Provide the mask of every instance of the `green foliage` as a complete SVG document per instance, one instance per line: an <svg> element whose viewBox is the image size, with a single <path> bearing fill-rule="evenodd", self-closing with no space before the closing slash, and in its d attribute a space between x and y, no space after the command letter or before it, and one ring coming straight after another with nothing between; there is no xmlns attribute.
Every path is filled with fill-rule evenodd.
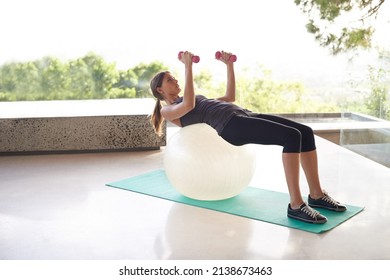
<svg viewBox="0 0 390 280"><path fill-rule="evenodd" d="M160 62L154 62L150 64L141 64L136 66L132 69L124 70L117 70L115 63L108 63L101 57L92 53L90 53L85 56L71 61L63 62L57 58L51 57L45 57L39 60L31 62L15 62L6 64L0 67L0 101L40 100L87 99L124 98L145 97L150 95L148 90L151 77L157 72L167 68Z"/></svg>
<svg viewBox="0 0 390 280"><path fill-rule="evenodd" d="M260 65L255 69L246 69L236 77L236 104L254 112L273 113L282 113L325 112L332 112L337 111L338 107L336 105L311 99L306 95L304 87L302 83L290 81L278 81L273 78L271 72ZM226 82L222 82L218 84L213 84L213 80L211 74L207 71L203 71L194 77L194 82L200 93L212 98L216 98L224 95L226 88Z"/></svg>
<svg viewBox="0 0 390 280"><path fill-rule="evenodd" d="M114 83L118 80L119 76L118 72L116 68L115 64L111 63L111 64L105 62L103 58L100 57L93 54L90 54L82 58L87 67L89 73L92 80L92 98L97 99L101 99L107 97L109 91Z"/></svg>
<svg viewBox="0 0 390 280"><path fill-rule="evenodd" d="M56 58L47 57L31 62L8 63L0 67L0 101L82 99L127 98L139 98L152 96L149 89L149 82L156 73L168 69L160 62L153 62L149 64L142 63L126 70L117 70L114 64L105 62L102 58L94 54L90 54L74 60L63 62ZM371 92L363 105L352 100L327 100L323 95L319 100L312 94L308 94L302 83L293 81L279 81L273 78L271 72L260 65L255 69L244 69L236 74L237 93L236 104L253 111L267 113L285 113L328 112L342 111L339 106L351 108L382 118L390 119L389 90L390 84L389 53L382 50L381 55L382 66L371 66L369 76ZM216 82L209 70L204 70L194 76L194 83L198 93L215 99L225 94L226 82Z"/></svg>
<svg viewBox="0 0 390 280"><path fill-rule="evenodd" d="M91 78L91 74L89 69L87 65L83 59L77 59L68 63L69 68L68 69L69 80L68 89L65 99L88 99L92 98L93 94L94 82Z"/></svg>
<svg viewBox="0 0 390 280"><path fill-rule="evenodd" d="M194 82L197 87L201 89L209 89L212 87L212 83L213 77L209 70L202 70L199 74L194 77Z"/></svg>
<svg viewBox="0 0 390 280"><path fill-rule="evenodd" d="M386 0L294 0L295 4L308 16L308 22L306 26L308 32L312 33L321 46L328 47L334 55L351 50L359 49L367 49L371 47L371 40L375 30L368 20L375 18L380 8ZM340 24L337 20L356 14L360 15L357 17Z"/></svg>
<svg viewBox="0 0 390 280"><path fill-rule="evenodd" d="M366 100L365 104L369 115L371 115L380 118L390 120L390 59L390 51L380 50L380 58L381 64L377 66L369 66L369 75L370 93Z"/></svg>
<svg viewBox="0 0 390 280"><path fill-rule="evenodd" d="M239 100L241 105L253 111L274 113L287 112L291 112L295 111L297 106L300 106L301 102L301 97L303 93L303 87L301 84L292 82L277 82L271 78L271 73L266 72L264 77L256 79L246 77L239 80L240 96Z"/></svg>
<svg viewBox="0 0 390 280"><path fill-rule="evenodd" d="M142 63L133 68L133 71L136 77L138 77L138 81L136 87L136 96L139 97L149 97L150 95L150 81L156 73L165 70L161 63L159 62L153 62L149 64L146 64Z"/></svg>

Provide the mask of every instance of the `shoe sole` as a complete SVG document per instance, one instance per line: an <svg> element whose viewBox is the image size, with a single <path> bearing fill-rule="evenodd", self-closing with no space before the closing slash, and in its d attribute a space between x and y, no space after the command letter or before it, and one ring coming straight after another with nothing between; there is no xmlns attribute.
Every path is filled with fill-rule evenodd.
<svg viewBox="0 0 390 280"><path fill-rule="evenodd" d="M307 220L290 214L287 214L288 217L294 219L305 222L315 224L323 224L327 222L327 220Z"/></svg>
<svg viewBox="0 0 390 280"><path fill-rule="evenodd" d="M346 209L330 208L325 206L313 204L308 203L309 206L313 208L320 208L325 209L336 212L345 212L346 210Z"/></svg>

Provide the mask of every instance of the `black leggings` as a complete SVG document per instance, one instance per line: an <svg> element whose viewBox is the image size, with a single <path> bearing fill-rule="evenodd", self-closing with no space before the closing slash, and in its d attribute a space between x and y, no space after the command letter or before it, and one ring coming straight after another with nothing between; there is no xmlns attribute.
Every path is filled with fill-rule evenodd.
<svg viewBox="0 0 390 280"><path fill-rule="evenodd" d="M313 130L307 126L278 116L252 113L248 116L242 115L237 115L232 118L221 132L220 136L233 145L255 144L274 145L278 145L283 146L283 153L295 153L312 151L316 149Z"/></svg>

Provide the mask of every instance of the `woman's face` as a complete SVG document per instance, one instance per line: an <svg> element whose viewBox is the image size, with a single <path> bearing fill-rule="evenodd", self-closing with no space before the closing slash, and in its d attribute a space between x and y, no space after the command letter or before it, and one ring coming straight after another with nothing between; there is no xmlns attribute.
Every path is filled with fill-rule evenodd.
<svg viewBox="0 0 390 280"><path fill-rule="evenodd" d="M170 96L176 96L180 93L181 89L178 83L178 82L171 73L167 72L169 73L165 73L160 90L162 91L160 91L162 95L167 97Z"/></svg>

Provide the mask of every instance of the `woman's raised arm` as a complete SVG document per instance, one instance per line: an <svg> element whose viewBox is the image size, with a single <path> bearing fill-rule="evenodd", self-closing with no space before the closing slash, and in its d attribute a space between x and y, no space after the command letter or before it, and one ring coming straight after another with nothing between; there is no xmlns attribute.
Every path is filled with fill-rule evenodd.
<svg viewBox="0 0 390 280"><path fill-rule="evenodd" d="M223 52L222 50L221 55L218 59L219 60L226 64L227 68L227 82L226 91L225 95L216 99L230 102L234 102L236 97L236 86L235 77L234 66L234 62L230 60L230 58L232 54L231 53Z"/></svg>
<svg viewBox="0 0 390 280"><path fill-rule="evenodd" d="M177 104L172 103L165 106L161 109L161 113L163 117L167 120L172 122L178 125L180 124L179 119L190 111L195 107L195 95L193 78L192 63L193 63L192 58L193 54L189 52L184 52L179 60L183 62L185 66L185 84L184 88L183 99L181 103Z"/></svg>

